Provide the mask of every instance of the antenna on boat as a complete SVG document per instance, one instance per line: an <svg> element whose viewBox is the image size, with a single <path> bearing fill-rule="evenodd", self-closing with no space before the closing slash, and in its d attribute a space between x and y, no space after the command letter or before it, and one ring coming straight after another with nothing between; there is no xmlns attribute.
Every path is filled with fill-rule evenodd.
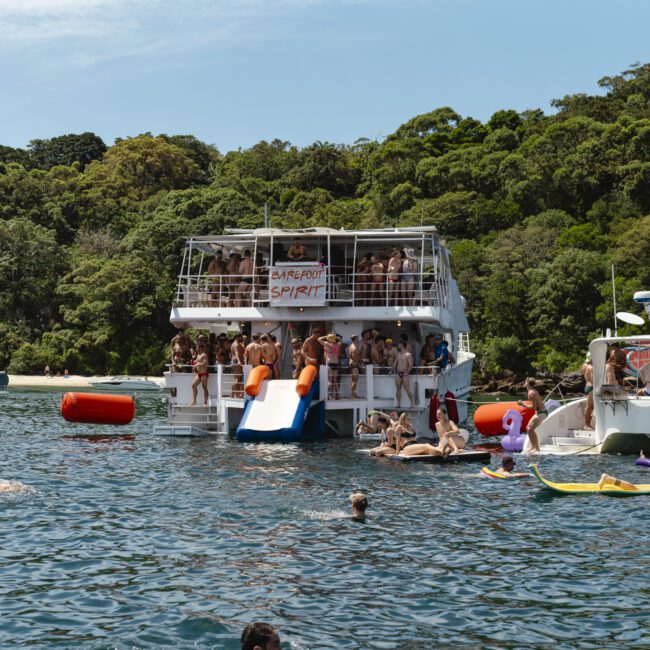
<svg viewBox="0 0 650 650"><path fill-rule="evenodd" d="M615 328L614 327L615 334L613 335L618 336L617 314L616 303L616 298L615 275L615 269L612 263L612 286L613 296L614 318L614 322Z"/></svg>
<svg viewBox="0 0 650 650"><path fill-rule="evenodd" d="M268 228L268 201L266 201L264 205L264 227L267 228Z"/></svg>

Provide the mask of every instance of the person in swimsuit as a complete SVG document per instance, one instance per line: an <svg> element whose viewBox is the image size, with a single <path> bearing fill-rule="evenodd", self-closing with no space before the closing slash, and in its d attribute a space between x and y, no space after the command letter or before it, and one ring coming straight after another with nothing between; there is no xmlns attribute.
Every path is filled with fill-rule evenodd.
<svg viewBox="0 0 650 650"><path fill-rule="evenodd" d="M356 268L355 296L356 298L355 303L358 305L365 306L370 304L370 300L369 291L371 291L370 276L370 255L364 255L360 260Z"/></svg>
<svg viewBox="0 0 650 650"><path fill-rule="evenodd" d="M230 260L227 266L227 283L224 288L228 294L228 299L230 306L234 305L237 298L237 287L238 289L240 279L238 274L240 263L240 254L232 252L230 256Z"/></svg>
<svg viewBox="0 0 650 650"><path fill-rule="evenodd" d="M215 278L211 286L211 300L210 302L212 306L223 306L224 302L224 293L223 289L224 285L224 279L226 275L226 264L223 258L223 251L220 249L216 251L215 256L208 266L206 273L215 276Z"/></svg>
<svg viewBox="0 0 650 650"><path fill-rule="evenodd" d="M437 409L437 415L436 430L438 434L439 441L437 446L443 455L447 455L450 453L458 453L464 449L466 443L465 438L461 435L457 424L448 418L447 410L443 405Z"/></svg>
<svg viewBox="0 0 650 650"><path fill-rule="evenodd" d="M204 404L208 405L209 398L208 385L208 381L209 375L208 370L209 360L206 348L206 343L202 340L197 341L197 351L196 356L193 362L194 370L196 374L191 386L192 390L192 400L189 405L193 406L197 404L197 393L199 384L203 387L204 399Z"/></svg>
<svg viewBox="0 0 650 650"><path fill-rule="evenodd" d="M274 364L273 373L273 379L281 379L281 365L282 351L282 347L275 335L270 335L270 339L275 349L275 354L276 360Z"/></svg>
<svg viewBox="0 0 650 650"><path fill-rule="evenodd" d="M531 451L536 453L540 451L536 430L548 416L548 412L539 393L535 388L536 382L534 378L529 377L524 384L528 392L527 399L531 404L530 408L519 399L516 404L535 410L535 414L528 423L526 429L531 445Z"/></svg>
<svg viewBox="0 0 650 650"><path fill-rule="evenodd" d="M304 341L301 351L304 361L306 365L313 365L318 369L322 363L323 351L323 346L319 339L321 332L320 328L316 327L312 332L311 336Z"/></svg>
<svg viewBox="0 0 650 650"><path fill-rule="evenodd" d="M384 342L384 364L391 374L394 372L394 367L398 352L397 348L396 348L392 339L387 337Z"/></svg>
<svg viewBox="0 0 650 650"><path fill-rule="evenodd" d="M413 428L410 415L406 411L400 414L397 426L394 428L395 442L395 448L399 454L405 448L410 445L416 444L417 434Z"/></svg>
<svg viewBox="0 0 650 650"><path fill-rule="evenodd" d="M425 339L425 342L421 349L419 357L420 363L419 374L427 374L433 371L428 368L431 368L435 359L435 350L433 346L433 334L428 334Z"/></svg>
<svg viewBox="0 0 650 650"><path fill-rule="evenodd" d="M187 334L183 329L171 340L171 372L191 372L191 342Z"/></svg>
<svg viewBox="0 0 650 650"><path fill-rule="evenodd" d="M304 359L301 350L301 340L295 336L291 341L292 351L292 361L293 369L292 376L294 379L298 379L301 371L304 366Z"/></svg>
<svg viewBox="0 0 650 650"><path fill-rule="evenodd" d="M618 384L622 386L624 385L625 371L627 364L627 357L625 352L620 347L618 342L611 343L610 354L610 358L609 360L615 368L615 377Z"/></svg>
<svg viewBox="0 0 650 650"><path fill-rule="evenodd" d="M397 453L396 436L396 431L399 424L399 417L396 411L392 411L390 415L378 411L378 416L385 419L387 422L387 426L385 431L386 435L386 441L382 440L380 445L370 450L369 453L372 456L380 456L391 455Z"/></svg>
<svg viewBox="0 0 650 650"><path fill-rule="evenodd" d="M232 377L231 396L235 398L239 398L243 397L243 392L244 388L243 383L243 374L244 356L245 348L243 344L243 338L241 334L235 336L234 341L231 346L231 367Z"/></svg>
<svg viewBox="0 0 650 650"><path fill-rule="evenodd" d="M242 633L240 641L241 645L241 650L281 650L281 643L278 630L269 624L261 622L255 622L246 626Z"/></svg>
<svg viewBox="0 0 650 650"><path fill-rule="evenodd" d="M584 392L587 398L585 406L584 423L584 429L589 430L593 429L591 422L594 409L593 394L593 376L594 372L591 357L591 353L587 352L586 358L581 370L585 380L585 385Z"/></svg>
<svg viewBox="0 0 650 650"><path fill-rule="evenodd" d="M645 397L650 396L650 363L646 363L640 368L638 378L640 384L645 384L645 386L637 391L637 396L641 397Z"/></svg>
<svg viewBox="0 0 650 650"><path fill-rule="evenodd" d="M241 279L237 289L235 304L236 307L247 306L251 306L253 275L254 269L250 250L245 250L243 258L239 266L239 272Z"/></svg>
<svg viewBox="0 0 650 650"><path fill-rule="evenodd" d="M262 361L268 367L271 372L271 377L274 377L274 370L277 359L277 351L269 335L264 333L260 338L260 342L262 350Z"/></svg>
<svg viewBox="0 0 650 650"><path fill-rule="evenodd" d="M363 365L361 355L361 351L359 342L359 338L356 334L351 337L351 343L348 348L349 354L349 364L351 379L351 399L359 399L357 392L360 370Z"/></svg>
<svg viewBox="0 0 650 650"><path fill-rule="evenodd" d="M385 282L384 265L377 257L373 256L371 259L371 266L370 266L372 290L372 304L379 306L384 305L384 288Z"/></svg>
<svg viewBox="0 0 650 650"><path fill-rule="evenodd" d="M305 261L307 254L305 246L302 243L300 238L296 237L293 241L292 245L287 253L287 259L294 261Z"/></svg>
<svg viewBox="0 0 650 650"><path fill-rule="evenodd" d="M412 407L414 404L414 398L410 386L410 373L413 367L413 362L412 355L406 351L404 345L401 341L398 345L397 352L393 366L396 391L396 400L398 410L401 406L401 396L403 387L410 401Z"/></svg>
<svg viewBox="0 0 650 650"><path fill-rule="evenodd" d="M409 306L413 304L415 281L418 270L418 263L413 249L409 248L404 248L405 258L402 262L402 287L403 303Z"/></svg>
<svg viewBox="0 0 650 650"><path fill-rule="evenodd" d="M252 337L252 341L246 346L244 354L244 360L245 364L255 367L262 364L262 347L260 344L260 333L255 333Z"/></svg>
<svg viewBox="0 0 650 650"><path fill-rule="evenodd" d="M349 500L351 505L352 513L352 518L357 520L361 520L365 519L365 512L369 504L366 495L360 492L350 495Z"/></svg>
<svg viewBox="0 0 650 650"><path fill-rule="evenodd" d="M328 399L334 399L338 400L340 397L340 381L339 376L341 345L341 339L333 332L324 337L321 337L317 340L323 345L325 357L325 361L328 367L328 380L329 384Z"/></svg>
<svg viewBox="0 0 650 650"><path fill-rule="evenodd" d="M616 477L603 473L600 479L597 484L598 489L602 489L607 485L614 485L623 488L623 489L633 491L638 490L638 487L634 484L625 480L616 478Z"/></svg>
<svg viewBox="0 0 650 650"><path fill-rule="evenodd" d="M509 478L520 478L532 476L530 473L520 472L512 472L515 467L515 462L511 456L505 456L502 460L502 464L501 468L497 469L494 473Z"/></svg>
<svg viewBox="0 0 650 650"><path fill-rule="evenodd" d="M391 252L387 267L388 291L387 304L395 306L399 304L401 292L400 289L400 272L402 264L401 258L399 250L396 249Z"/></svg>

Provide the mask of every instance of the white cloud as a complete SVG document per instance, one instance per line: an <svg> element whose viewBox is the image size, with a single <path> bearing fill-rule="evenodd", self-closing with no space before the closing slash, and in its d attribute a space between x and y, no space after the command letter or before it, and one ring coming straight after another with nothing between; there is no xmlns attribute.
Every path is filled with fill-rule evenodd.
<svg viewBox="0 0 650 650"><path fill-rule="evenodd" d="M207 45L229 47L256 39L272 37L268 32L269 26L263 19L289 15L293 11L315 6L378 3L386 0L0 0L0 51L23 45L38 46L49 66L70 66L74 68L88 68L103 61L124 57L153 58L159 53L179 54L196 50ZM56 57L46 53L51 46L57 46Z"/></svg>

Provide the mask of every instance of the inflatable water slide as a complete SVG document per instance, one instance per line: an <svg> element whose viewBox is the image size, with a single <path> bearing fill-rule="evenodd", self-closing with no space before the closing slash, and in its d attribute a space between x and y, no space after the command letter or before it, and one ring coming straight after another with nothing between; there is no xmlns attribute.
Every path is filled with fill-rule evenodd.
<svg viewBox="0 0 650 650"><path fill-rule="evenodd" d="M318 400L319 386L317 369L310 365L302 370L298 380L272 380L270 370L265 366L258 366L250 372L246 384L245 391L249 398L246 404L242 418L236 432L237 440L243 442L280 442L287 443L323 439L325 424L325 414L324 403Z"/></svg>

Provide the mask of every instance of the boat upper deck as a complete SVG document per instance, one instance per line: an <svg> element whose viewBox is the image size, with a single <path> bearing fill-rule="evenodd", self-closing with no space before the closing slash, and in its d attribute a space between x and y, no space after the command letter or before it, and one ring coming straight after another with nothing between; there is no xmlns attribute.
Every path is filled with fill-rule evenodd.
<svg viewBox="0 0 650 650"><path fill-rule="evenodd" d="M173 308L181 320L196 317L239 320L287 317L309 319L315 312L312 308L334 308L344 317L350 318L349 308L363 307L371 310L366 316L393 318L435 318L434 312L452 309L451 281L448 252L433 226L349 231L322 228L295 230L272 229L230 230L227 235L194 237L187 240Z"/></svg>

